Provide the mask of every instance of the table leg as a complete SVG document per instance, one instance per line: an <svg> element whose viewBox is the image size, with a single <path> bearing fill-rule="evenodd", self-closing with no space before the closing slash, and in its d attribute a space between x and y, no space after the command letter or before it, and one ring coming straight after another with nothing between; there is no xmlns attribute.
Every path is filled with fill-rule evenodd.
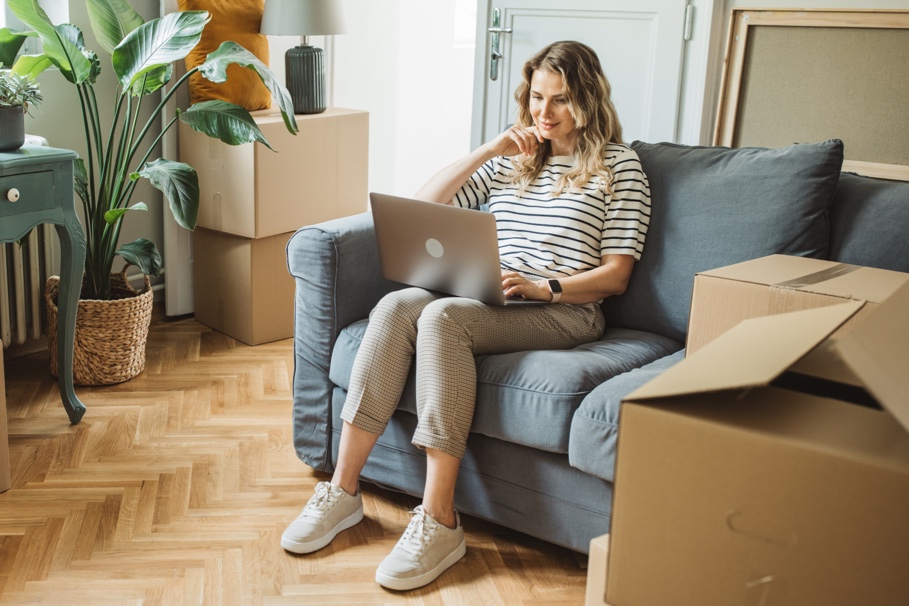
<svg viewBox="0 0 909 606"><path fill-rule="evenodd" d="M76 318L84 268L85 248L84 232L74 213L65 213L64 224L56 226L61 245L61 278L58 299L57 351L58 357L58 374L59 388L63 404L72 424L78 424L85 413L86 408L75 394L73 383L73 356Z"/></svg>

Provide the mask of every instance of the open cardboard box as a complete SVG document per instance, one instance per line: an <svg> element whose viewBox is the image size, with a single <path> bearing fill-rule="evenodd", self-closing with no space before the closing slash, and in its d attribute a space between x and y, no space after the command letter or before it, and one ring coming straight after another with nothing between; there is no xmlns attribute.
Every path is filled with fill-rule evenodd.
<svg viewBox="0 0 909 606"><path fill-rule="evenodd" d="M618 606L679 604L810 605L854 604L903 605L909 603L909 285L904 285L835 342L827 339L868 305L857 301L743 321L626 398L621 412L605 602ZM812 350L854 372L875 408L797 391L799 386L786 381L788 371Z"/></svg>

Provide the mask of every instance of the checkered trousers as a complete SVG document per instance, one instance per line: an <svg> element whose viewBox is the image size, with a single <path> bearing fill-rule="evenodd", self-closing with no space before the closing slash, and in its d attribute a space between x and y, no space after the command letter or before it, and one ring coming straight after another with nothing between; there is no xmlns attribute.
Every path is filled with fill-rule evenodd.
<svg viewBox="0 0 909 606"><path fill-rule="evenodd" d="M373 311L353 367L348 394L341 418L361 429L378 434L383 432L400 399L412 362L416 357L416 389L418 424L412 443L419 447L437 449L462 459L474 411L477 379L474 356L544 349L567 349L601 338L605 320L598 304L576 305L564 304L501 307L488 305L471 299L443 296L417 287L392 292L383 298Z"/></svg>

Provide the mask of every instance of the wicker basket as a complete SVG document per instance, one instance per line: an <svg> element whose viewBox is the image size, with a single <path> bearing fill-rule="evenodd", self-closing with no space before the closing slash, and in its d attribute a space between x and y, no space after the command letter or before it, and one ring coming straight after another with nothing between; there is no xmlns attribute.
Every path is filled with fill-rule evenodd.
<svg viewBox="0 0 909 606"><path fill-rule="evenodd" d="M124 273L111 275L111 291L114 298L110 300L82 300L78 302L73 360L74 383L78 385L105 385L121 383L135 377L144 370L146 361L145 348L152 314L153 296L148 276L145 276L145 287L140 293L130 286ZM48 341L50 357L50 371L57 377L57 298L60 282L59 277L52 276L47 280L45 295L48 323Z"/></svg>

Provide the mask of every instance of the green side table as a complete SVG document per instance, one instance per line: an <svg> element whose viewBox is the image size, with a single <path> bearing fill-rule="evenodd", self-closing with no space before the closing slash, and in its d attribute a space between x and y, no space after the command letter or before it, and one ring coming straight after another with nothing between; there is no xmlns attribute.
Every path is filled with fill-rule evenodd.
<svg viewBox="0 0 909 606"><path fill-rule="evenodd" d="M73 384L73 353L77 307L81 288L86 246L83 229L75 212L73 182L73 161L78 155L72 151L40 146L25 145L17 151L0 153L0 242L18 241L39 224L50 223L55 225L61 245L61 263L60 290L58 298L58 329L57 339L59 387L64 407L72 424L79 423L87 409L75 395Z"/></svg>

